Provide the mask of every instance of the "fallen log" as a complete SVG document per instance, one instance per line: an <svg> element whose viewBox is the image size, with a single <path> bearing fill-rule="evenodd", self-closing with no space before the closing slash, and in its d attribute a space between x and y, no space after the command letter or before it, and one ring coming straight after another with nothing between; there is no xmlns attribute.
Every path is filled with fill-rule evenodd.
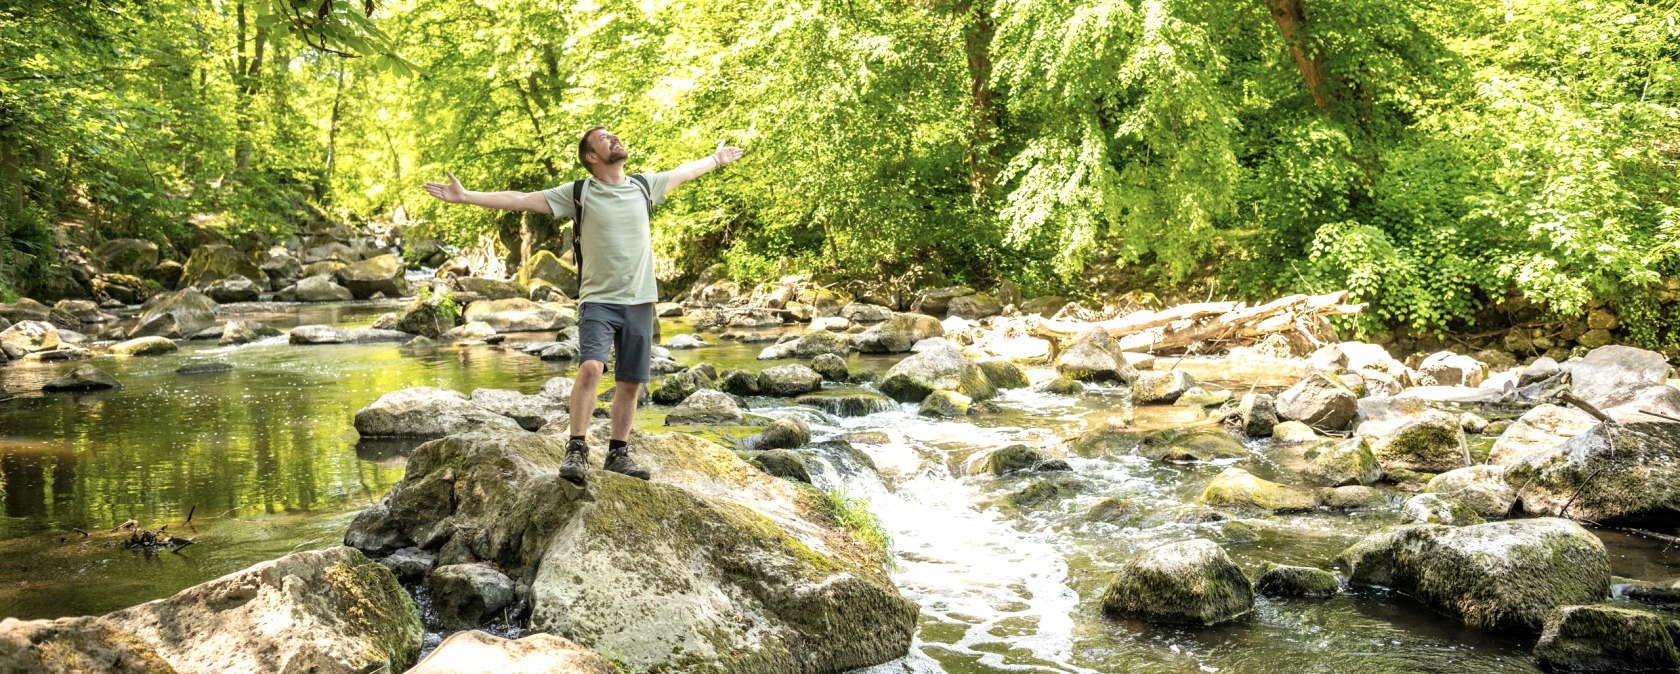
<svg viewBox="0 0 1680 674"><path fill-rule="evenodd" d="M1365 304L1346 304L1347 292L1339 291L1318 296L1292 295L1253 307L1232 303L1205 303L1189 304L1160 311L1142 311L1102 322L1050 321L1040 323L1033 333L1053 340L1081 335L1093 328L1103 329L1118 340L1121 350L1139 352L1210 351L1214 349L1253 343L1275 334L1287 334L1293 341L1317 345L1336 337L1326 317L1357 315L1365 308Z"/></svg>

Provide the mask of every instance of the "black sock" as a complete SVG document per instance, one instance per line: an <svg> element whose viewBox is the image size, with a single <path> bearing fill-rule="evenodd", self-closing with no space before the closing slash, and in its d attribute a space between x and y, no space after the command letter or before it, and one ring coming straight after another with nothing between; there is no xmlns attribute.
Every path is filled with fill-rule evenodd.
<svg viewBox="0 0 1680 674"><path fill-rule="evenodd" d="M570 436L570 442L575 442L587 444L586 436L582 435L574 435Z"/></svg>
<svg viewBox="0 0 1680 674"><path fill-rule="evenodd" d="M623 440L609 440L608 450L611 451L623 448L627 448L627 441Z"/></svg>

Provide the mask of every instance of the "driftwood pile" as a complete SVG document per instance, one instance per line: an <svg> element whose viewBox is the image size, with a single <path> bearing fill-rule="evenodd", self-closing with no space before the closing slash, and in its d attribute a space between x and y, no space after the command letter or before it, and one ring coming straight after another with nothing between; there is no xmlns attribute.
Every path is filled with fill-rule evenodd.
<svg viewBox="0 0 1680 674"><path fill-rule="evenodd" d="M1328 317L1358 315L1366 304L1346 304L1347 291L1322 295L1292 295L1256 307L1234 302L1213 302L1186 304L1157 311L1142 310L1101 322L1044 320L1035 327L1034 334L1056 340L1078 337L1095 328L1101 328L1115 338L1123 351L1159 353L1189 352L1205 353L1255 344L1276 334L1305 350L1338 340Z"/></svg>

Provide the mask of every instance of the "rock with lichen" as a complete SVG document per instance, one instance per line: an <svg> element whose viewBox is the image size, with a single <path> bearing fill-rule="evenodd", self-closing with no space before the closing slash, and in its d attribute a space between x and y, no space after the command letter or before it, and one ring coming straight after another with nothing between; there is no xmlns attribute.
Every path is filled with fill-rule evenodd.
<svg viewBox="0 0 1680 674"><path fill-rule="evenodd" d="M1254 589L1249 580L1222 549L1214 542L1204 539L1195 539L1155 547L1128 561L1115 575L1102 598L1103 610L1111 615L1134 616L1158 622L1210 625L1235 619L1251 611L1254 605Z"/></svg>
<svg viewBox="0 0 1680 674"><path fill-rule="evenodd" d="M1226 469L1209 482L1198 497L1198 502L1215 507L1247 508L1275 512L1298 512L1310 510L1317 506L1317 499L1311 492L1262 479L1240 468L1232 467Z"/></svg>

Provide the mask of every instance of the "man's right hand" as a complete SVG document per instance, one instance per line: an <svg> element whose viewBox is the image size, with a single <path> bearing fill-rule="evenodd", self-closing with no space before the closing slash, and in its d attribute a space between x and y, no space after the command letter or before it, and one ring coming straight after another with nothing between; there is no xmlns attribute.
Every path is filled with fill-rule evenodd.
<svg viewBox="0 0 1680 674"><path fill-rule="evenodd" d="M461 183L452 172L445 171L449 179L449 184L429 182L424 185L424 189L432 196L449 203L461 203L465 201L466 191Z"/></svg>

